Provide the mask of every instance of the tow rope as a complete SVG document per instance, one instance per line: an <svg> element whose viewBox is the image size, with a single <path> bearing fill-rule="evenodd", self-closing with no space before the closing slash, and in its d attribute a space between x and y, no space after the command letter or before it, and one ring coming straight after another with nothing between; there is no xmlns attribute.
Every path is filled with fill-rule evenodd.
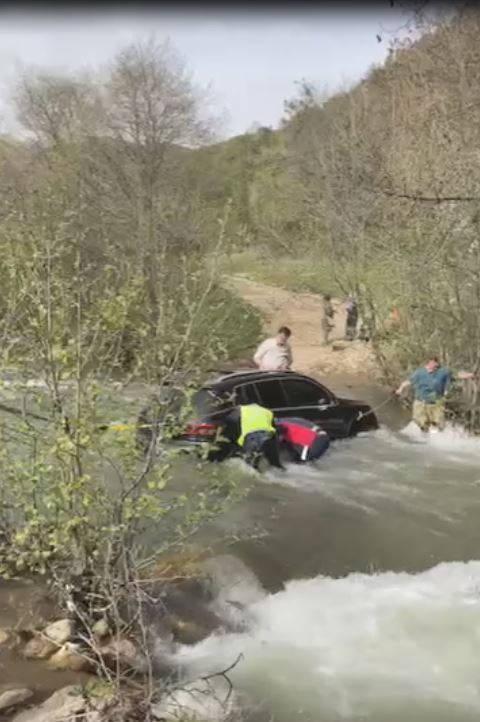
<svg viewBox="0 0 480 722"><path fill-rule="evenodd" d="M388 403L393 400L394 396L389 396L388 398L381 403L375 407L371 408L369 411L365 412L359 412L358 416L357 417L357 421L358 421L371 414L373 414L383 407Z"/></svg>

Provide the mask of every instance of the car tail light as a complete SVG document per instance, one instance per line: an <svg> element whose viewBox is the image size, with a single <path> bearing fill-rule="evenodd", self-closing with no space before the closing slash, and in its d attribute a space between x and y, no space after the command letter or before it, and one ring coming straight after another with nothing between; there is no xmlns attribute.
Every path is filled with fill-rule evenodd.
<svg viewBox="0 0 480 722"><path fill-rule="evenodd" d="M215 438L219 425L214 423L198 422L194 421L187 424L183 433L183 436L186 436L200 438L207 438L211 439Z"/></svg>

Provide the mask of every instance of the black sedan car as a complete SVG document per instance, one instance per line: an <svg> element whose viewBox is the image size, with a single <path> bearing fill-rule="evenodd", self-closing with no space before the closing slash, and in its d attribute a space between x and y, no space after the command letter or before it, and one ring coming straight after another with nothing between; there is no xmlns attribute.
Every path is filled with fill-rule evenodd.
<svg viewBox="0 0 480 722"><path fill-rule="evenodd" d="M378 429L378 421L370 406L363 402L338 397L316 380L295 372L243 370L227 373L206 383L192 397L193 416L175 436L174 443L183 447L215 442L222 428L222 418L237 404L257 403L272 410L276 417L299 417L313 421L326 431L331 439L351 437L361 432ZM143 429L138 441L145 447L149 442L149 422L154 423L148 409L144 409L139 418L139 427ZM210 458L220 458L227 454L225 444L212 453Z"/></svg>

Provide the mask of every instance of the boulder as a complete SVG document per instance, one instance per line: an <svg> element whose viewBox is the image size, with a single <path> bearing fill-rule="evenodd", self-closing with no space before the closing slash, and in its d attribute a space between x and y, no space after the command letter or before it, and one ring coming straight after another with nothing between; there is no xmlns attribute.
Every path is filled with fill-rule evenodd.
<svg viewBox="0 0 480 722"><path fill-rule="evenodd" d="M80 694L77 686L71 685L57 691L42 704L37 707L18 713L11 722L69 722L74 719L76 715L83 711L85 707L85 700L82 694Z"/></svg>
<svg viewBox="0 0 480 722"><path fill-rule="evenodd" d="M32 691L26 688L18 688L14 688L2 690L0 687L0 711L11 708L23 703L27 700L32 697L33 693Z"/></svg>
<svg viewBox="0 0 480 722"><path fill-rule="evenodd" d="M218 677L208 680L200 679L186 684L182 687L166 693L160 701L151 705L151 715L153 719L167 722L173 719L177 722L181 719L187 721L199 720L213 722L221 722L229 717L236 705L235 696L225 679Z"/></svg>
<svg viewBox="0 0 480 722"><path fill-rule="evenodd" d="M99 649L106 663L116 668L117 662L122 669L131 669L137 671L143 671L145 668L145 660L135 644L130 639L119 637L110 640L107 644L102 645Z"/></svg>
<svg viewBox="0 0 480 722"><path fill-rule="evenodd" d="M79 645L67 642L51 656L48 662L48 666L53 669L59 670L86 671L92 668L92 663L86 656L81 653Z"/></svg>
<svg viewBox="0 0 480 722"><path fill-rule="evenodd" d="M23 657L30 659L46 659L58 649L58 645L46 637L39 633L38 633L28 641L23 651Z"/></svg>
<svg viewBox="0 0 480 722"><path fill-rule="evenodd" d="M72 638L74 631L74 622L70 619L61 619L47 626L44 630L44 634L51 640L60 646Z"/></svg>
<svg viewBox="0 0 480 722"><path fill-rule="evenodd" d="M6 643L10 638L10 634L7 630L3 629L0 628L0 646Z"/></svg>

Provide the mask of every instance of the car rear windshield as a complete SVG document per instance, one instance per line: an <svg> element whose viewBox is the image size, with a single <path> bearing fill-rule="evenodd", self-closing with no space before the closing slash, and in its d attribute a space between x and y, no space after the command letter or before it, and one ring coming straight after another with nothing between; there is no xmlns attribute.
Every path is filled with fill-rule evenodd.
<svg viewBox="0 0 480 722"><path fill-rule="evenodd" d="M192 399L194 405L200 416L207 416L223 410L231 406L227 398L218 396L212 389L204 388L195 393Z"/></svg>

